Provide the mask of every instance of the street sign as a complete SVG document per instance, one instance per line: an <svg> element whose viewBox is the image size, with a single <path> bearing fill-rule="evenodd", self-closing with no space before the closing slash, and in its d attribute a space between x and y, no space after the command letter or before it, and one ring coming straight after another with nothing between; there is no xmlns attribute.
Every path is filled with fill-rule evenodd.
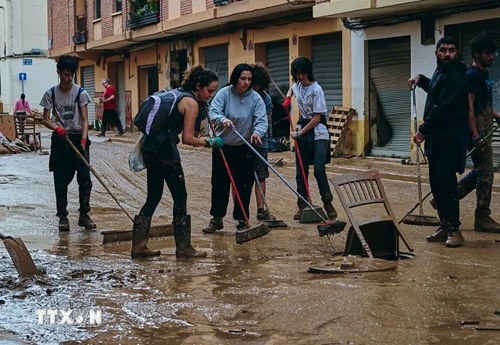
<svg viewBox="0 0 500 345"><path fill-rule="evenodd" d="M27 74L25 73L19 73L19 80L22 81L26 81L27 79Z"/></svg>
<svg viewBox="0 0 500 345"><path fill-rule="evenodd" d="M33 59L23 59L23 65L32 65L33 63Z"/></svg>

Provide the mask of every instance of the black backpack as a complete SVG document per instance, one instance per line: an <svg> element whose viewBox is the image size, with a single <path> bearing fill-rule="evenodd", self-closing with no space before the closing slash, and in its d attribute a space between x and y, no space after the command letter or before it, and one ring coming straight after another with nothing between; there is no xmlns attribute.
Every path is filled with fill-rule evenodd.
<svg viewBox="0 0 500 345"><path fill-rule="evenodd" d="M142 103L138 112L134 118L134 125L143 133L149 136L154 136L163 129L169 116L178 104L181 99L186 96L189 97L194 98L194 96L191 92L187 92L180 89L176 89L172 90L161 90L146 98L143 103Z"/></svg>

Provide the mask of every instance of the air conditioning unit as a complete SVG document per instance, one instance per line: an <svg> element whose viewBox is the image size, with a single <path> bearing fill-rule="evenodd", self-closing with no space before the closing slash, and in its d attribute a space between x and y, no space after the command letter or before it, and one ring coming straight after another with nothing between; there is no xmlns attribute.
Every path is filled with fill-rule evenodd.
<svg viewBox="0 0 500 345"><path fill-rule="evenodd" d="M228 5L228 4L233 2L233 0L215 0L213 1L215 6L221 6Z"/></svg>

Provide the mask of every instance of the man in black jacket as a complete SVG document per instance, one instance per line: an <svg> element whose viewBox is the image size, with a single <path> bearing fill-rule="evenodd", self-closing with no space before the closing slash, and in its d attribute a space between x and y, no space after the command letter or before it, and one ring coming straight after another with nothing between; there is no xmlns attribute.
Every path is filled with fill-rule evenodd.
<svg viewBox="0 0 500 345"><path fill-rule="evenodd" d="M463 173L465 169L465 158L468 145L471 137L468 122L468 99L466 81L466 65L460 60L457 50L457 45L452 37L443 37L437 42L435 54L437 61L437 67L431 79L419 74L407 81L411 89L419 85L427 94L424 115L424 119L413 139L416 144L422 143L425 139L425 154L428 158L430 184L442 225L434 234L427 237L429 242L446 242L446 247L457 247L462 245L465 241L459 229L459 201L457 193L457 180L456 173Z"/></svg>

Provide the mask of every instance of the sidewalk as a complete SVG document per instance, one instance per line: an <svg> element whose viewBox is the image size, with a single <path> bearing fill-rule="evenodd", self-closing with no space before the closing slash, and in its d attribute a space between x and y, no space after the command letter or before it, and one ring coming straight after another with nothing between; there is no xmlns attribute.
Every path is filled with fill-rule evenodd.
<svg viewBox="0 0 500 345"><path fill-rule="evenodd" d="M327 171L332 173L341 174L351 173L359 171L374 170L378 170L382 179L396 180L412 182L416 183L418 181L417 176L417 168L416 164L402 164L400 158L372 157L359 157L355 156L350 158L340 157L331 159L331 163L327 165ZM112 142L118 142L132 144L140 137L138 132L131 133L127 131L123 136L115 137L115 132L107 132L107 139ZM282 158L283 166L295 166L294 152L289 151L285 152L269 152L269 160L278 158ZM427 164L421 164L422 183L429 184L428 175L428 168ZM183 150L198 151L206 151L207 153L212 149L206 148L197 148L180 143L179 148ZM495 172L494 179L493 192L500 192L500 172ZM88 134L93 138L101 142L101 138L97 138L92 129ZM469 172L471 168L467 168L463 176ZM424 194L427 189L424 188Z"/></svg>

